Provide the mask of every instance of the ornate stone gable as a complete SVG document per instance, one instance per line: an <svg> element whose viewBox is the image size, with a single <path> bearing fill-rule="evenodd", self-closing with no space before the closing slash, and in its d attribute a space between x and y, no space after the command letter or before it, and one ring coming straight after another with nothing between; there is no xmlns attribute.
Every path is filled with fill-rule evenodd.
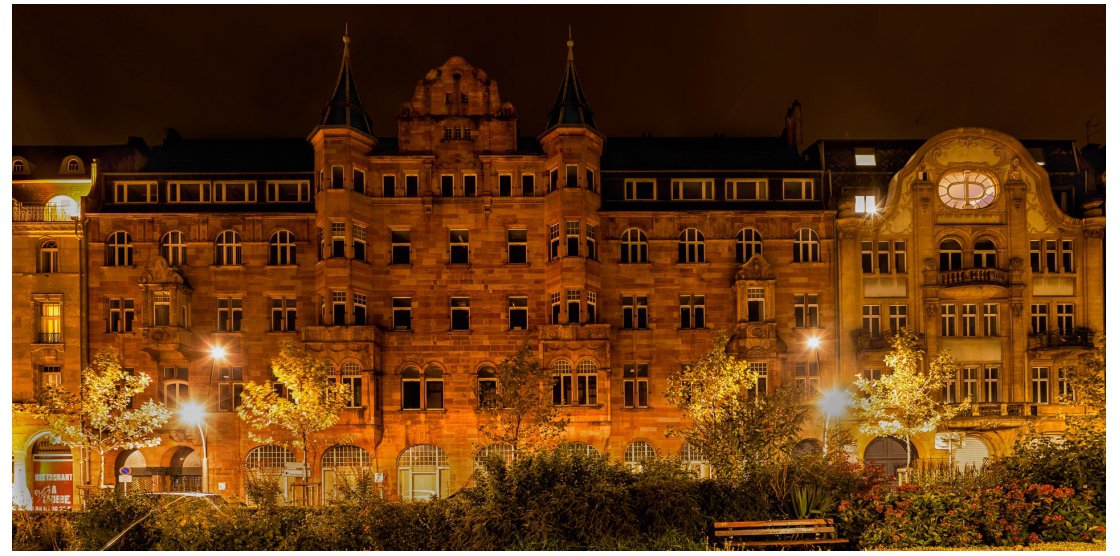
<svg viewBox="0 0 1120 556"><path fill-rule="evenodd" d="M747 281L774 280L775 276L772 268L769 262L765 259L761 253L755 253L749 260L740 267L735 276L735 281Z"/></svg>
<svg viewBox="0 0 1120 556"><path fill-rule="evenodd" d="M169 265L162 256L156 255L140 276L139 283L142 286L173 284L181 285L189 290L191 288L179 271Z"/></svg>

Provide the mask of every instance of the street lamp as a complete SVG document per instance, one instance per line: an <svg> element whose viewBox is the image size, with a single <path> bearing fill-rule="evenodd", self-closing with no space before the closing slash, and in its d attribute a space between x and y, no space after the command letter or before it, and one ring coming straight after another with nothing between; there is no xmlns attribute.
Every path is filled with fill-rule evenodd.
<svg viewBox="0 0 1120 556"><path fill-rule="evenodd" d="M828 432L830 419L834 416L839 417L843 414L845 410L850 404L850 400L846 391L835 389L824 393L819 401L819 406L826 419L823 437L823 453L827 457L828 449Z"/></svg>
<svg viewBox="0 0 1120 556"><path fill-rule="evenodd" d="M202 487L203 493L209 493L208 470L208 457L205 433L203 427L206 411L203 405L195 402L186 402L180 405L180 418L185 424L197 426L200 435L202 446Z"/></svg>
<svg viewBox="0 0 1120 556"><path fill-rule="evenodd" d="M207 387L207 398L208 400L211 392L215 366L216 362L221 361L225 361L227 354L225 347L219 344L215 344L210 347L208 351L211 361L211 370Z"/></svg>

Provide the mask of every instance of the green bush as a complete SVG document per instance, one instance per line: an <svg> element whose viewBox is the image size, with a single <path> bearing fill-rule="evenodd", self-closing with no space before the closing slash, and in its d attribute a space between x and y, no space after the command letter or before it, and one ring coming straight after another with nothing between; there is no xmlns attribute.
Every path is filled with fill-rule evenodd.
<svg viewBox="0 0 1120 556"><path fill-rule="evenodd" d="M100 493L89 499L85 511L75 512L74 527L78 548L84 550L99 550L109 541L131 524L145 515L157 506L157 501L151 497L140 494L124 495L112 491ZM140 550L150 550L158 539L159 532L150 520L145 520L132 529L114 545L113 549Z"/></svg>
<svg viewBox="0 0 1120 556"><path fill-rule="evenodd" d="M73 526L73 513L68 511L47 512L43 511L31 511L19 509L13 509L12 516L12 544L14 550L36 550L40 551L57 550L66 550L75 548L77 542Z"/></svg>
<svg viewBox="0 0 1120 556"><path fill-rule="evenodd" d="M1101 516L1105 515L1106 506L1105 501L1106 451L1104 434L1078 426L1071 426L1063 442L1044 436L1034 436L1021 438L1012 453L993 462L991 472L997 476L997 481L1021 480L1028 483L1047 484L1059 487L1067 487L1079 492L1089 493L1093 505Z"/></svg>

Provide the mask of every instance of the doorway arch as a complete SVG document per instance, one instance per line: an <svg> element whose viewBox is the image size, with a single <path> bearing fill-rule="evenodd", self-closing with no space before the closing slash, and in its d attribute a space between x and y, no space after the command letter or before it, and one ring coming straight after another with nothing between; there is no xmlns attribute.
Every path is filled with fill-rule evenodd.
<svg viewBox="0 0 1120 556"><path fill-rule="evenodd" d="M202 492L202 463L198 452L188 446L181 446L173 453L170 464L170 491L175 492Z"/></svg>
<svg viewBox="0 0 1120 556"><path fill-rule="evenodd" d="M907 452L905 444L900 440L888 437L878 437L871 441L864 450L864 463L881 466L883 476L890 479L896 476L897 469L907 467ZM911 465L918 460L918 451L911 442Z"/></svg>
<svg viewBox="0 0 1120 556"><path fill-rule="evenodd" d="M34 443L31 456L33 469L31 489L32 510L48 511L69 510L73 502L73 459L71 447L51 442L49 438L44 436Z"/></svg>
<svg viewBox="0 0 1120 556"><path fill-rule="evenodd" d="M156 478L147 464L145 456L139 451L134 449L120 452L117 456L111 474L116 483L116 487L121 493L148 492L157 492ZM123 467L130 467L130 474L132 478L130 482L123 483L118 481L119 471Z"/></svg>

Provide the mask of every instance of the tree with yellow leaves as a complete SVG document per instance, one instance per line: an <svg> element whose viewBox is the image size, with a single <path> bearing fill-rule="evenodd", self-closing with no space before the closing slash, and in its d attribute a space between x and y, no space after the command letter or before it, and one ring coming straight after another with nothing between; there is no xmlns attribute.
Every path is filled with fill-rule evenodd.
<svg viewBox="0 0 1120 556"><path fill-rule="evenodd" d="M159 430L171 419L171 412L161 403L149 399L139 407L133 408L133 397L145 391L152 379L146 374L131 372L122 367L119 354L113 350L106 350L97 354L83 373L79 393L74 393L64 388L52 386L45 389L39 403L25 406L26 410L44 420L50 428L52 440L75 448L86 449L96 454L96 467L91 465L90 473L97 475L99 487L104 484L104 470L105 454L116 450L133 449L160 445Z"/></svg>
<svg viewBox="0 0 1120 556"><path fill-rule="evenodd" d="M856 402L857 415L863 420L859 431L870 436L884 436L903 440L907 449L907 468L911 461L911 438L919 434L933 432L944 423L969 407L971 400L967 399L961 404L942 403L939 398L947 380L957 376L960 366L947 351L941 351L923 368L925 351L917 334L905 327L894 336L892 351L885 356L884 361L889 370L879 380L869 380L861 375L854 384L863 395Z"/></svg>
<svg viewBox="0 0 1120 556"><path fill-rule="evenodd" d="M259 384L249 381L244 388L238 413L241 419L251 428L250 437L256 441L302 450L306 481L309 470L307 464L309 452L316 452L320 445L318 434L336 424L350 394L349 385L338 382L335 371L329 362L314 356L301 347L288 343L283 346L280 354L271 361L271 368L277 384L283 387L280 393L272 383Z"/></svg>

